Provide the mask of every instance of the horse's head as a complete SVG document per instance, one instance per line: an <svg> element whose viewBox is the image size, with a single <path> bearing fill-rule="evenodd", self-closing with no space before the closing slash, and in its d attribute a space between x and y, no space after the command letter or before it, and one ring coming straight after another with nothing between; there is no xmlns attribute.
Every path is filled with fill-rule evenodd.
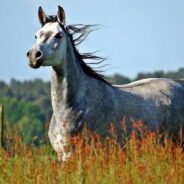
<svg viewBox="0 0 184 184"><path fill-rule="evenodd" d="M39 7L38 14L39 20L42 25L42 28L38 31L35 33L36 42L31 49L27 52L27 56L29 60L29 65L33 68L38 68L41 66L55 66L59 65L62 61L66 59L67 38L64 27L65 21L65 13L63 8L59 6L58 11L56 16L46 16L46 15L41 7Z"/></svg>

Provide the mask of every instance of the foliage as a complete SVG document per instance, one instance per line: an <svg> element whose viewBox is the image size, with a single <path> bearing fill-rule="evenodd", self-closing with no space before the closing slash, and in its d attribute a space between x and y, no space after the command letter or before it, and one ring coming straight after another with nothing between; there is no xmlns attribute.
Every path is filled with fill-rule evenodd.
<svg viewBox="0 0 184 184"><path fill-rule="evenodd" d="M31 148L24 145L19 137L15 136L14 154L8 153L0 148L0 168L1 172L0 177L0 183L20 184L25 183L43 184L47 183L58 184L58 183L69 184L73 183L78 184L91 184L95 183L106 184L131 184L135 183L139 184L146 183L171 183L184 184L184 154L181 146L173 144L170 140L165 137L163 142L165 144L159 144L160 135L155 134L148 131L144 134L141 140L136 137L136 132L133 132L130 140L126 142L124 149L122 149L115 139L116 135L113 130L111 130L113 139L107 137L103 143L99 136L86 130L84 130L81 136L75 137L71 140L71 146L75 148L75 152L67 162L63 163L57 162L55 154L48 146L43 146L39 148L32 146Z"/></svg>
<svg viewBox="0 0 184 184"><path fill-rule="evenodd" d="M117 85L122 84L126 84L131 82L131 80L129 78L119 74L114 74L114 75L109 77L109 80L111 84L119 84Z"/></svg>
<svg viewBox="0 0 184 184"><path fill-rule="evenodd" d="M20 135L24 136L24 141L26 144L30 144L32 141L33 137L37 137L37 141L34 142L38 144L40 142L44 132L44 123L40 120L43 119L43 114L39 111L39 107L33 104L34 103L26 102L21 100L19 101L15 98L10 98L4 97L0 99L0 103L4 104L5 106L6 111L5 116L5 122L11 122L10 126L9 128L13 130L14 126L18 127L18 131ZM6 134L6 130L8 129L4 129L4 133Z"/></svg>
<svg viewBox="0 0 184 184"><path fill-rule="evenodd" d="M41 80L37 79L33 81L24 81L22 82L12 79L9 84L7 84L1 80L0 84L0 104L3 104L5 107L5 122L11 122L10 128L13 129L14 125L18 125L19 129L19 133L24 136L24 142L29 145L34 137L35 139L35 143L37 146L42 139L44 132L44 128L46 124L50 120L52 109L51 110L50 90L50 86L49 82L44 82Z"/></svg>
<svg viewBox="0 0 184 184"><path fill-rule="evenodd" d="M174 80L178 79L182 79L183 78L184 80L184 68L181 68L179 69L175 72L170 72L172 71L167 72L161 71L156 71L152 73L139 73L135 79L136 80L138 80L146 78L165 78L176 79Z"/></svg>

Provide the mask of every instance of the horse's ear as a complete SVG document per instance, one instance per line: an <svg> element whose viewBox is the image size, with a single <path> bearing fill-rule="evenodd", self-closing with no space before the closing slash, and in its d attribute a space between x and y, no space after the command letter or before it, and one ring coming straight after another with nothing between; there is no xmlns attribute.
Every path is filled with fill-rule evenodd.
<svg viewBox="0 0 184 184"><path fill-rule="evenodd" d="M64 24L65 24L65 13L64 9L60 6L58 6L58 10L57 17L59 23Z"/></svg>
<svg viewBox="0 0 184 184"><path fill-rule="evenodd" d="M41 6L40 6L38 10L38 17L41 24L44 25L47 21L48 18L47 17L44 11Z"/></svg>

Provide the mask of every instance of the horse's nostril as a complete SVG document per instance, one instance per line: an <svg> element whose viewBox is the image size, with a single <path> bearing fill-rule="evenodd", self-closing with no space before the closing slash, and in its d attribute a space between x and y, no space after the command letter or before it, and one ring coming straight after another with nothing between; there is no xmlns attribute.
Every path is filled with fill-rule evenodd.
<svg viewBox="0 0 184 184"><path fill-rule="evenodd" d="M40 52L39 50L36 54L36 58L40 58L38 57L42 56L41 50Z"/></svg>
<svg viewBox="0 0 184 184"><path fill-rule="evenodd" d="M27 57L29 57L29 50L27 53Z"/></svg>

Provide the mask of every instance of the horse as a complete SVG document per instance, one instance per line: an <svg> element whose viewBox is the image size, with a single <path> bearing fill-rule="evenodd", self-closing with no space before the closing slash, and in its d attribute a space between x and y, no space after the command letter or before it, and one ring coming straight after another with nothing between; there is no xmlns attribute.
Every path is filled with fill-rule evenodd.
<svg viewBox="0 0 184 184"><path fill-rule="evenodd" d="M90 25L77 24L75 25L66 25L65 10L59 5L57 15L47 16L40 6L38 10L38 17L41 24L41 29L35 35L36 41L32 48L27 53L27 55L30 67L37 69L42 66L52 66L51 94L53 113L49 126L48 135L53 149L57 152L57 156L60 161L66 161L72 152L67 150L67 146L70 144L70 140L73 135L80 133L84 126L97 133L102 137L108 134L110 124L113 122L119 137L121 137L121 122L124 117L127 131L127 135L130 135L133 129L132 120L141 120L146 127L153 131L160 130L167 130L169 134L176 134L184 125L184 80L174 80L163 78L156 78L144 79L124 85L111 85L102 74L98 72L90 65L85 62L86 59L101 59L92 53L87 53L81 54L77 46L86 38L91 29Z"/></svg>

